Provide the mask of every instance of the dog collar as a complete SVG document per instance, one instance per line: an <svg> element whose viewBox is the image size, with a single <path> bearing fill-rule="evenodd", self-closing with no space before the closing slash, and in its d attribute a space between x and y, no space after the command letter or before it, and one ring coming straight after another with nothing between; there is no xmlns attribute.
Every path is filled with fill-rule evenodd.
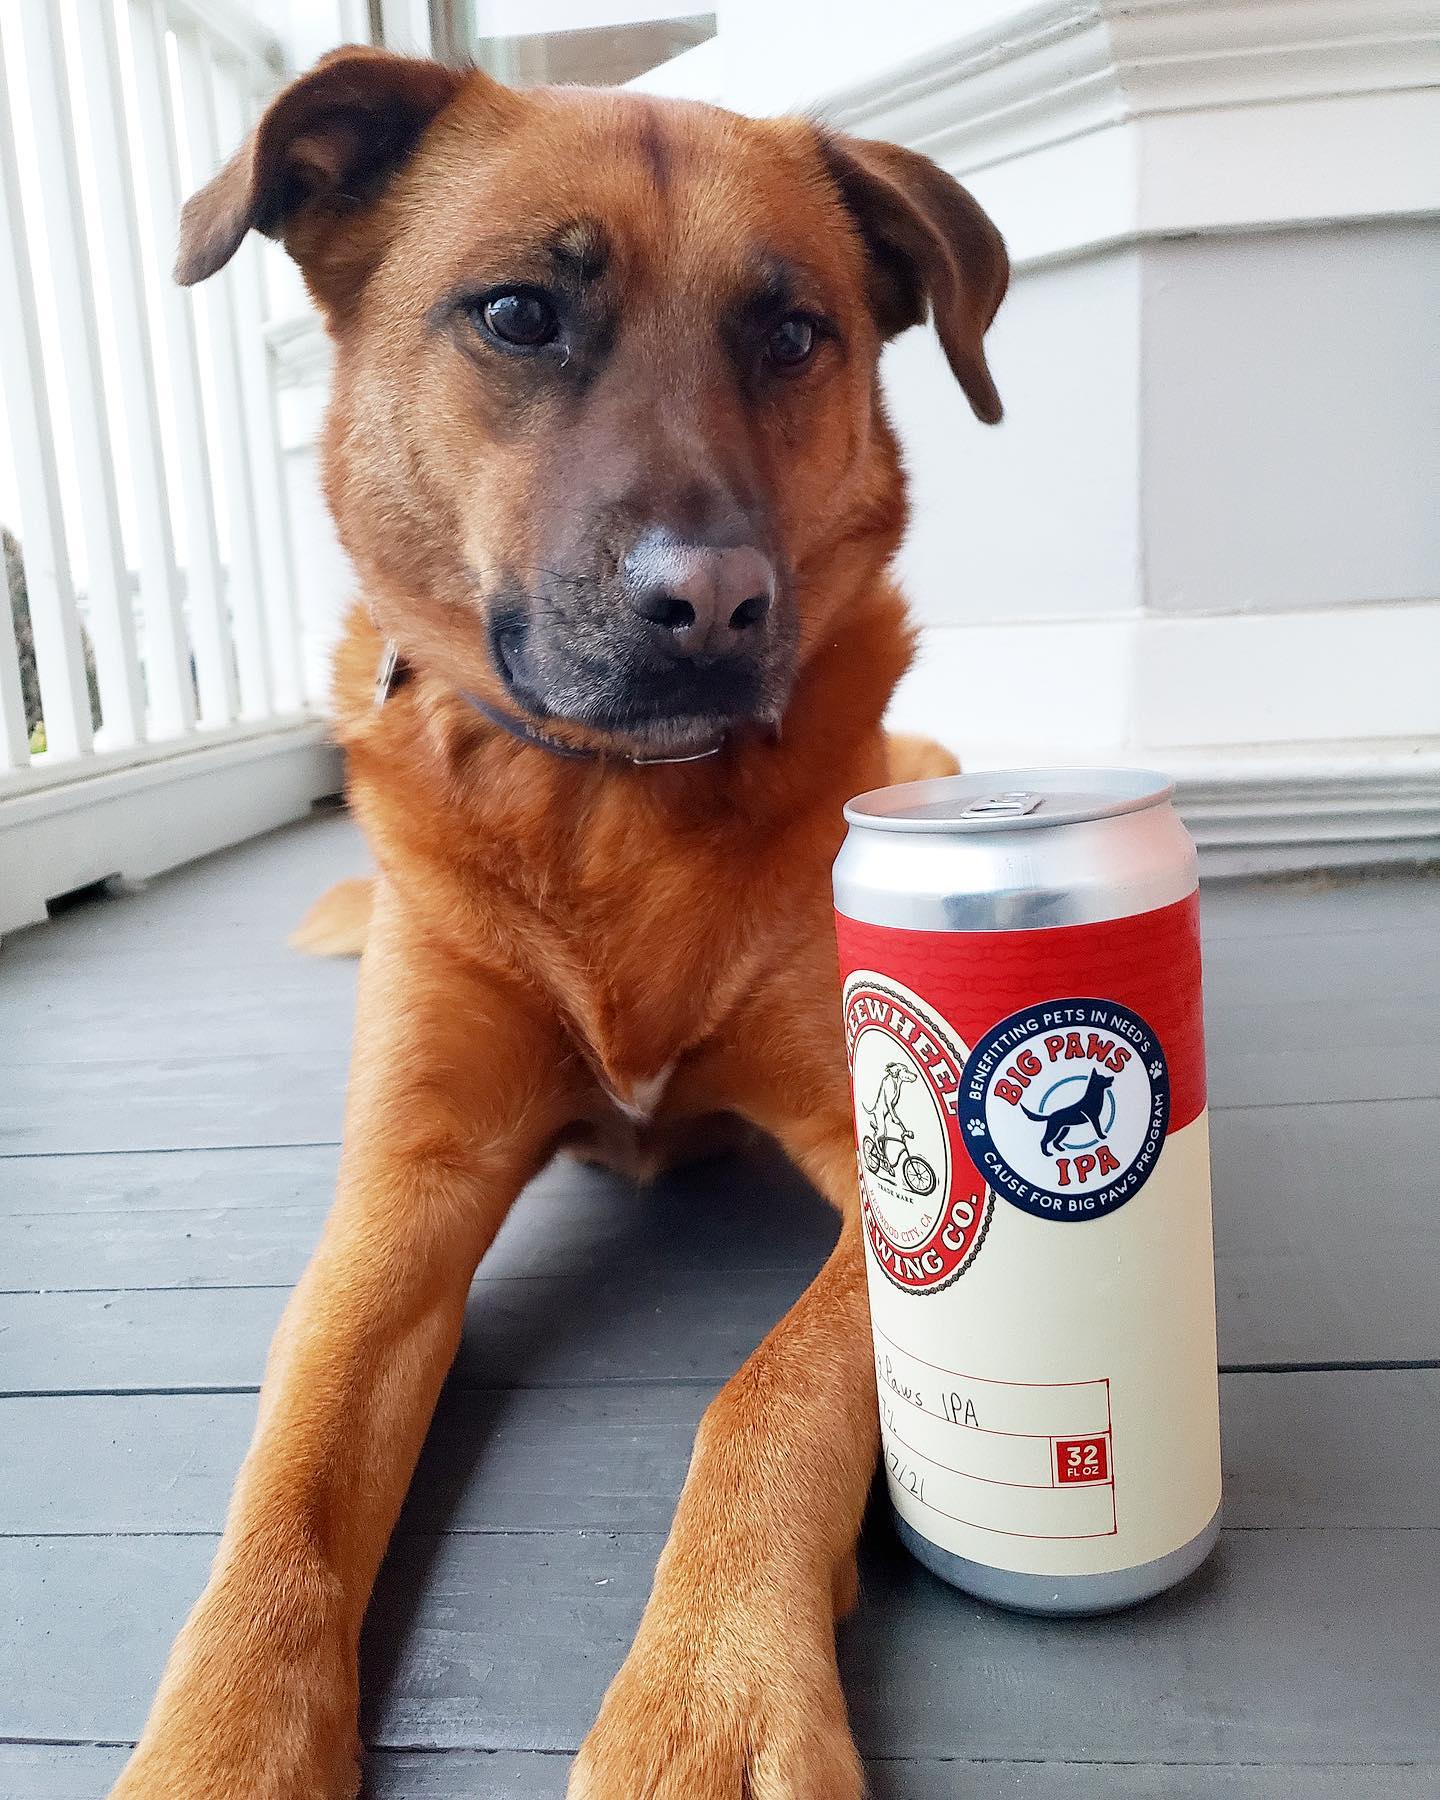
<svg viewBox="0 0 1440 1800"><path fill-rule="evenodd" d="M509 714L469 690L457 690L461 698L487 721L522 743L570 760L597 760L609 753L568 744L526 721ZM386 641L377 670L374 697L375 707L381 707L393 691L409 679L411 671L400 656L394 639ZM703 750L680 756L661 756L647 757L622 754L622 759L636 766L678 765L708 759L719 754L724 745L723 737L713 745Z"/></svg>

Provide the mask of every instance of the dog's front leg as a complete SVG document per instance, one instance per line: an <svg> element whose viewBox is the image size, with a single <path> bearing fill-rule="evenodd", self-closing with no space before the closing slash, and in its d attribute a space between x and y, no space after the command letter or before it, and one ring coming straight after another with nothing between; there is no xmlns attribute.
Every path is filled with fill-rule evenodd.
<svg viewBox="0 0 1440 1800"><path fill-rule="evenodd" d="M175 1645L141 1742L114 1792L128 1800L332 1800L355 1793L359 1778L356 1725L358 1636L366 1602L458 1338L470 1276L516 1194L542 1158L558 1121L557 1070L563 1062L555 1027L519 993L411 941L383 906L365 959L339 1191L323 1238L285 1313L270 1354L255 1439L244 1463L208 1586Z"/></svg>
<svg viewBox="0 0 1440 1800"><path fill-rule="evenodd" d="M854 1140L839 1038L817 1059L798 1044L783 1047L787 1066L762 1068L755 1047L767 1043L763 1024L750 1038L740 1082L726 1095L779 1138L796 1161L844 1212L839 1241L819 1276L707 1410L640 1631L573 1769L569 1800L858 1800L864 1781L848 1725L835 1659L834 1622L855 1597L854 1547L879 1448L874 1372L856 1189ZM780 1051L772 1025L767 1046Z"/></svg>

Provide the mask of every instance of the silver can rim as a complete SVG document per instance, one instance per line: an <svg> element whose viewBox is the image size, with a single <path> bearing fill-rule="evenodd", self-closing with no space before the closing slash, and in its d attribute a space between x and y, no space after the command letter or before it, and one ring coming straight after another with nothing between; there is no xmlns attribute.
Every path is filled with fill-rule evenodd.
<svg viewBox="0 0 1440 1800"><path fill-rule="evenodd" d="M852 798L844 807L845 821L857 829L921 835L978 835L1021 830L1051 830L1143 812L1169 804L1175 793L1175 780L1159 770L1140 767L1047 767L989 770L891 785L866 791ZM1071 809L1062 816L1034 812L963 817L962 797L973 806L979 796L1013 791L1044 792L1048 784L1052 792L1094 796L1093 804ZM943 804L949 799L956 803L952 815L907 816L903 808Z"/></svg>

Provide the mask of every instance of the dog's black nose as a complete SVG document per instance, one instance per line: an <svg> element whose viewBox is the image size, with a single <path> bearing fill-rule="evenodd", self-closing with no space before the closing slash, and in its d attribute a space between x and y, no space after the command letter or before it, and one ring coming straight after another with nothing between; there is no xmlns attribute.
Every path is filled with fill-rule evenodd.
<svg viewBox="0 0 1440 1800"><path fill-rule="evenodd" d="M776 571L773 562L755 546L716 546L684 542L666 530L654 530L641 539L624 558L623 575L628 602L633 611L652 625L651 636L680 657L723 656L750 649L759 636L775 599Z"/></svg>

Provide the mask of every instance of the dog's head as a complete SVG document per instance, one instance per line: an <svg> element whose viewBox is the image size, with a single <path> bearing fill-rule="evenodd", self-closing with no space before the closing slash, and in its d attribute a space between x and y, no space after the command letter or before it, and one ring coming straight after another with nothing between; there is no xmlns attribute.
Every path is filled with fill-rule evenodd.
<svg viewBox="0 0 1440 1800"><path fill-rule="evenodd" d="M300 266L337 342L337 375L327 439L327 488L338 525L382 626L418 664L588 739L599 736L675 752L746 720L778 721L797 671L882 571L898 543L904 516L898 457L880 403L875 365L884 341L931 313L955 374L980 419L1001 416L982 341L1008 282L1002 239L968 194L926 158L892 146L839 137L801 120L752 121L709 107L596 89L508 90L483 75L368 50L338 51L280 94L235 159L185 207L177 277L190 284L220 269L252 227L281 238Z"/></svg>

